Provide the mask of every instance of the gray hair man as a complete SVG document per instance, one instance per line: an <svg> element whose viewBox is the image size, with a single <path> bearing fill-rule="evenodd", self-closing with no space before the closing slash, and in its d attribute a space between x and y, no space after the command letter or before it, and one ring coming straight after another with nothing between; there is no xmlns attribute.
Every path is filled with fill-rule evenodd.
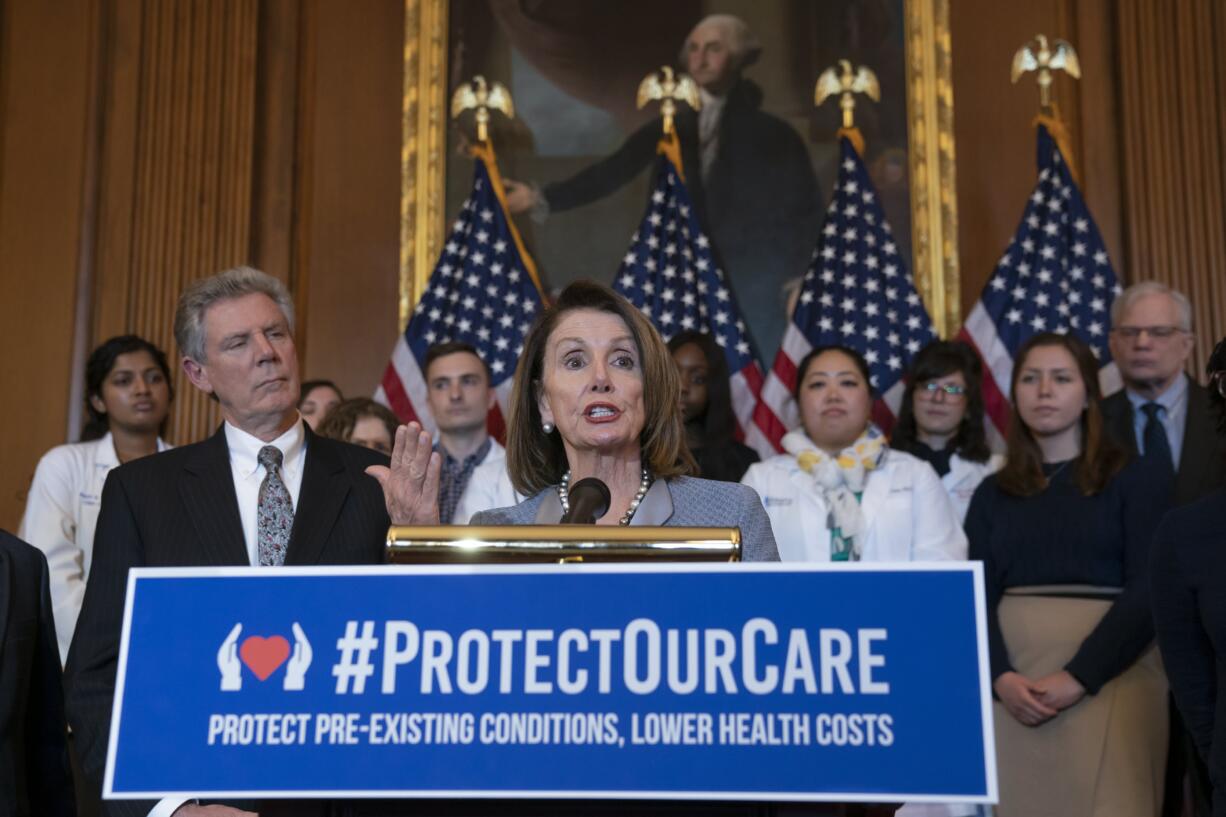
<svg viewBox="0 0 1226 817"><path fill-rule="evenodd" d="M1194 345L1191 305L1185 295L1160 282L1146 281L1129 286L1112 303L1112 326L1109 342L1112 356L1120 371L1124 388L1103 400L1103 411L1110 431L1123 444L1173 480L1174 502L1183 505L1204 495L1226 481L1226 442L1215 430L1207 390L1186 374L1186 366Z"/></svg>
<svg viewBox="0 0 1226 817"><path fill-rule="evenodd" d="M91 575L67 664L67 707L89 784L100 787L105 762L128 569L149 566L260 566L381 563L389 520L379 484L364 471L387 463L387 457L371 450L316 436L298 415L299 371L293 334L294 317L291 297L279 280L249 267L238 267L194 283L180 297L174 323L183 369L191 384L217 400L224 423L209 439L121 465L108 476L102 496ZM203 804L172 798L158 802L108 802L108 814L155 817L242 814L257 807L249 803ZM295 804L295 813L312 814L311 806Z"/></svg>

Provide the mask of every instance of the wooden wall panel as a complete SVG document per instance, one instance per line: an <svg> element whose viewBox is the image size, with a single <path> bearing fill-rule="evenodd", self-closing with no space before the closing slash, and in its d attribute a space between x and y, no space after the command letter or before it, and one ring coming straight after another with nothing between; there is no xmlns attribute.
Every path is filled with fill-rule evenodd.
<svg viewBox="0 0 1226 817"><path fill-rule="evenodd" d="M1226 106L1222 99L1226 83L1226 11L1217 0L1137 0L1119 7L1120 88L1121 112L1119 131L1123 148L1129 251L1136 277L1161 280L1187 293L1193 302L1198 341L1193 366L1199 375L1212 345L1226 333Z"/></svg>
<svg viewBox="0 0 1226 817"><path fill-rule="evenodd" d="M0 528L16 530L36 462L48 447L64 440L68 416L85 173L91 129L89 115L97 30L96 7L89 2L0 2L0 350L0 381L6 390L0 426Z"/></svg>
<svg viewBox="0 0 1226 817"><path fill-rule="evenodd" d="M303 376L334 379L347 396L371 396L379 383L398 332L398 275L403 23L403 3L392 0L364 3L358 15L347 4L317 0L308 4L310 20L302 75L310 107L302 113L308 141L301 155L302 240L307 244L297 271L301 317Z"/></svg>
<svg viewBox="0 0 1226 817"><path fill-rule="evenodd" d="M123 180L102 201L96 281L95 341L123 332L139 333L174 355L173 312L179 293L190 282L249 260L255 128L255 99L259 8L256 0L166 2L127 0L116 3L112 28L124 47L114 49L112 92L118 103L107 110L107 144L102 175ZM168 436L179 444L209 435L219 420L215 404L187 384L181 372L176 372L176 395Z"/></svg>

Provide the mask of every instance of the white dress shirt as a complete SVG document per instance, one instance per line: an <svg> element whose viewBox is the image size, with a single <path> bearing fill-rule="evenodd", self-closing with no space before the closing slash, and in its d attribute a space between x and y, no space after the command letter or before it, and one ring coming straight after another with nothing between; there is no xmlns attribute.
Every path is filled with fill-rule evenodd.
<svg viewBox="0 0 1226 817"><path fill-rule="evenodd" d="M65 661L81 607L92 559L93 543L103 485L109 472L120 464L110 432L94 441L57 446L46 453L37 466L18 533L20 538L42 550L48 561L50 590L61 661ZM159 453L171 447L159 439L157 445Z"/></svg>
<svg viewBox="0 0 1226 817"><path fill-rule="evenodd" d="M252 566L259 566L258 541L258 506L259 490L267 470L258 461L259 451L266 445L273 445L282 452L281 478L290 494L294 510L297 511L306 453L305 431L302 419L298 417L289 430L268 444L226 421L224 429L242 528L249 561ZM171 817L178 808L191 801L180 798L167 798L158 802L147 817Z"/></svg>

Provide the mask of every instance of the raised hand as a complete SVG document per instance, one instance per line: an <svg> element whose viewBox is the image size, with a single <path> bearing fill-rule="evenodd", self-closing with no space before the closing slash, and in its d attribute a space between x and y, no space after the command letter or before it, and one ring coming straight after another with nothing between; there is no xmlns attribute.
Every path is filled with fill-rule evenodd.
<svg viewBox="0 0 1226 817"><path fill-rule="evenodd" d="M241 672L242 666L238 654L237 642L242 629L242 624L237 622L223 642L217 654L217 664L222 676L220 690L225 691L236 691L241 690L242 677Z"/></svg>
<svg viewBox="0 0 1226 817"><path fill-rule="evenodd" d="M370 466L365 471L377 480L383 489L387 511L393 525L439 525L438 497L442 457L433 451L431 438L416 421L397 429L390 466Z"/></svg>
<svg viewBox="0 0 1226 817"><path fill-rule="evenodd" d="M294 639L294 646L292 654L287 664L286 673L283 684L283 689L287 691L300 691L304 689L306 671L312 662L313 652L310 644L298 622L293 622L292 627Z"/></svg>
<svg viewBox="0 0 1226 817"><path fill-rule="evenodd" d="M538 202L540 195L536 188L528 184L504 178L504 186L508 210L513 214L519 214L532 209Z"/></svg>

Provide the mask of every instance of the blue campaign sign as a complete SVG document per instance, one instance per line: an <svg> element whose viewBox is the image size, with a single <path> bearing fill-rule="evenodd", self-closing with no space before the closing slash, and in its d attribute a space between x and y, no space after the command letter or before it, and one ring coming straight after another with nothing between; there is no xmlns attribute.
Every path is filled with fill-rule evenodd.
<svg viewBox="0 0 1226 817"><path fill-rule="evenodd" d="M131 571L105 783L106 797L522 797L994 802L996 791L981 565L602 565L140 569Z"/></svg>

